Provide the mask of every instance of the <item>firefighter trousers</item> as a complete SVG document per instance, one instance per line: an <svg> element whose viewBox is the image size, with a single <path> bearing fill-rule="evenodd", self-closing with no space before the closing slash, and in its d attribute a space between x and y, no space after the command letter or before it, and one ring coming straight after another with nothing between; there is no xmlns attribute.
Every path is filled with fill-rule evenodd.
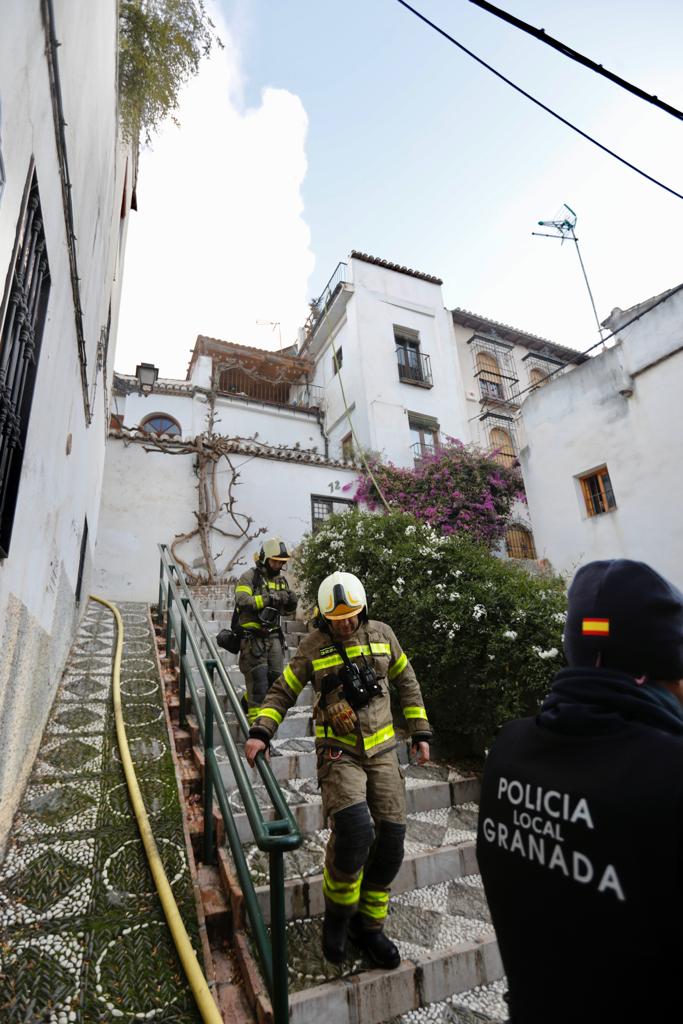
<svg viewBox="0 0 683 1024"><path fill-rule="evenodd" d="M247 717L250 724L257 718L261 705L270 686L284 671L284 648L278 632L265 636L246 636L242 641L238 664L239 670L244 674L246 689Z"/></svg>
<svg viewBox="0 0 683 1024"><path fill-rule="evenodd" d="M326 909L339 916L350 917L359 911L361 925L368 930L382 930L387 916L391 885L403 862L406 825L405 785L395 749L369 758L359 759L348 753L321 749L318 753L318 778L322 793L323 809L331 831L325 854L323 885Z"/></svg>

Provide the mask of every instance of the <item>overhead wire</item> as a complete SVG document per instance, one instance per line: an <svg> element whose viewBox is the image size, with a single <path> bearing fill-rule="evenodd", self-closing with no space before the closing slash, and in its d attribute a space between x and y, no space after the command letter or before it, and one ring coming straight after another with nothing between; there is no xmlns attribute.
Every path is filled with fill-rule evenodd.
<svg viewBox="0 0 683 1024"><path fill-rule="evenodd" d="M529 100L544 111L598 148L655 185L679 199L683 199L683 194L660 181L603 144L558 113L493 67L420 12L405 0L395 0L402 6L440 35L506 84Z"/></svg>
<svg viewBox="0 0 683 1024"><path fill-rule="evenodd" d="M565 56L613 82L615 84L678 119L683 121L683 112L664 101L622 78L613 72L546 33L545 29L535 27L485 0L469 0L467 1L530 35L561 53Z"/></svg>

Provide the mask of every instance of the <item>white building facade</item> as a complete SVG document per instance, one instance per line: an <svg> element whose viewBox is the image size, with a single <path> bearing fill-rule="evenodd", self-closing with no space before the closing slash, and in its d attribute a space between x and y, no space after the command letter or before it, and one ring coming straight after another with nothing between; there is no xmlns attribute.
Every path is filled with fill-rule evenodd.
<svg viewBox="0 0 683 1024"><path fill-rule="evenodd" d="M200 336L194 348L186 381L160 380L149 397L141 397L132 376L116 375L96 563L96 580L100 591L118 599L155 600L159 542L171 543L184 571L198 580L217 582L237 575L259 544L257 530L280 535L291 547L328 515L352 505L360 451L373 452L398 466L411 467L451 437L483 447L509 466L519 453L513 424L506 444L486 422L492 411L515 425L523 398L521 373L511 381L517 362L530 374L524 360L537 360L547 378L547 368L564 370L576 353L494 321L444 308L440 279L354 251L347 263L339 264L302 331L299 344L277 353ZM503 556L536 558L527 508L520 502L514 507ZM223 446L212 482L208 485L198 469L199 448ZM196 524L207 515L207 494L214 525L201 541ZM483 365L479 350L492 349ZM211 428L211 438L197 441Z"/></svg>
<svg viewBox="0 0 683 1024"><path fill-rule="evenodd" d="M613 346L532 395L523 407L526 442L520 456L539 555L547 557L557 570L568 575L590 560L624 557L644 561L683 588L683 484L680 470L683 429L683 285L625 311L616 309L604 323L617 337Z"/></svg>
<svg viewBox="0 0 683 1024"><path fill-rule="evenodd" d="M117 3L113 0L89 6L87 19L80 6L63 0L5 0L0 35L0 545L0 617L3 655L0 671L0 847L33 760L90 583L93 550L98 518L122 260L136 168L134 154L120 143L117 100Z"/></svg>

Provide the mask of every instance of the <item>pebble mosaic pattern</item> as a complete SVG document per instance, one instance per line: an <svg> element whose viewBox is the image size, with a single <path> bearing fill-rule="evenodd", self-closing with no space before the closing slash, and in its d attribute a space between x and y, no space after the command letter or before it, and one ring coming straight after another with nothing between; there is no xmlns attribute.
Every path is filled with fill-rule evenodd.
<svg viewBox="0 0 683 1024"><path fill-rule="evenodd" d="M111 697L111 673L115 627L111 611L91 601L81 624L0 870L0 1017L4 1024L39 1022L46 1024L110 1024L114 1022L153 1021L159 1024L194 1024L199 1020L162 913L137 830L118 754ZM199 952L194 898L188 866L174 768L168 744L154 651L154 639L145 604L123 604L124 646L121 683L124 718L138 779L164 866L195 948Z"/></svg>

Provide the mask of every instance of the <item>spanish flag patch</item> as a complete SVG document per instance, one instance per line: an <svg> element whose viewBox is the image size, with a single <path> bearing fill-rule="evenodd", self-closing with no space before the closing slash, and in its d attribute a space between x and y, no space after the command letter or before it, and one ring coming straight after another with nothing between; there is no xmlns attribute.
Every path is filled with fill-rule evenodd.
<svg viewBox="0 0 683 1024"><path fill-rule="evenodd" d="M582 621L582 634L585 636L609 636L610 626L610 620L606 618L584 618Z"/></svg>

